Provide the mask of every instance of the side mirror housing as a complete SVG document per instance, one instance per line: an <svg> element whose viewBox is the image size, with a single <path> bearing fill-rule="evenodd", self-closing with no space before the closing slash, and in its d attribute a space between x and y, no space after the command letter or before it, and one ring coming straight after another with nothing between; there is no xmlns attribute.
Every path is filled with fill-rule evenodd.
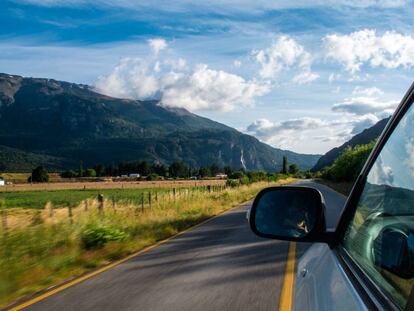
<svg viewBox="0 0 414 311"><path fill-rule="evenodd" d="M284 240L310 242L328 242L328 234L326 233L325 216L325 204L321 193L317 189L306 187L288 186L286 187L269 187L259 192L254 201L250 211L249 221L252 231L257 235L261 237Z"/></svg>

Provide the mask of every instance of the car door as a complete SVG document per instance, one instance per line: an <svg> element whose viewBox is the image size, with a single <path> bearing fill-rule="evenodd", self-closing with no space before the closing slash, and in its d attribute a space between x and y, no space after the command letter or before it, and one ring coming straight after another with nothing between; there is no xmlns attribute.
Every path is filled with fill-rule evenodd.
<svg viewBox="0 0 414 311"><path fill-rule="evenodd" d="M412 104L413 92L412 87L384 132L360 175L347 203L331 244L314 244L299 262L297 269L295 303L295 310L370 310L374 309L397 310L414 310L414 133L414 108Z"/></svg>

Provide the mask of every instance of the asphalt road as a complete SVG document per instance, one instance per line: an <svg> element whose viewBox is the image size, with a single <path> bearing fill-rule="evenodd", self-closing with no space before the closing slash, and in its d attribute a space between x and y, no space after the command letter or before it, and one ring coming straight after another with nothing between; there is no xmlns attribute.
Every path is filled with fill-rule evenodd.
<svg viewBox="0 0 414 311"><path fill-rule="evenodd" d="M245 204L141 255L47 298L30 306L26 310L186 310L275 310L279 302L288 248L288 242L260 239L250 232L245 216L249 204ZM327 227L335 225L345 199L325 186L307 182L300 183L316 187L324 194L327 205ZM308 246L303 244L298 246L298 257Z"/></svg>

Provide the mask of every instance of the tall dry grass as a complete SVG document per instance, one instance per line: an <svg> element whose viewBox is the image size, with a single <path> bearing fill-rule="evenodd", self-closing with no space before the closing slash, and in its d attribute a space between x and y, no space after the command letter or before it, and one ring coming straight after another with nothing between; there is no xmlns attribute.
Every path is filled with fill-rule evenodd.
<svg viewBox="0 0 414 311"><path fill-rule="evenodd" d="M287 179L271 184L263 182L212 192L186 190L174 196L169 192L159 193L158 202L153 198L151 208L147 202L142 211L142 205L138 202L106 200L102 211L98 201L90 199L83 201L76 208L54 209L47 205L43 210L22 210L2 209L2 229L0 233L0 305L4 306L20 297L32 294L68 278L78 275L90 269L122 257L168 237L250 199L262 188L271 185L290 183L293 179Z"/></svg>

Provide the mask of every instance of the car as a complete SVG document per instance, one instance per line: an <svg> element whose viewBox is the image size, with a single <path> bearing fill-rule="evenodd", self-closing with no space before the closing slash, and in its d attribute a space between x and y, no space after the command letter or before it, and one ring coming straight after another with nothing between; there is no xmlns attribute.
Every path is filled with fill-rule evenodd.
<svg viewBox="0 0 414 311"><path fill-rule="evenodd" d="M406 94L381 135L358 177L348 198L336 228L327 231L325 216L325 204L323 196L317 189L302 186L280 187L270 187L259 192L254 201L248 216L251 229L260 237L299 242L314 242L299 260L295 277L295 292L293 300L293 310L414 310L414 106L414 83Z"/></svg>

